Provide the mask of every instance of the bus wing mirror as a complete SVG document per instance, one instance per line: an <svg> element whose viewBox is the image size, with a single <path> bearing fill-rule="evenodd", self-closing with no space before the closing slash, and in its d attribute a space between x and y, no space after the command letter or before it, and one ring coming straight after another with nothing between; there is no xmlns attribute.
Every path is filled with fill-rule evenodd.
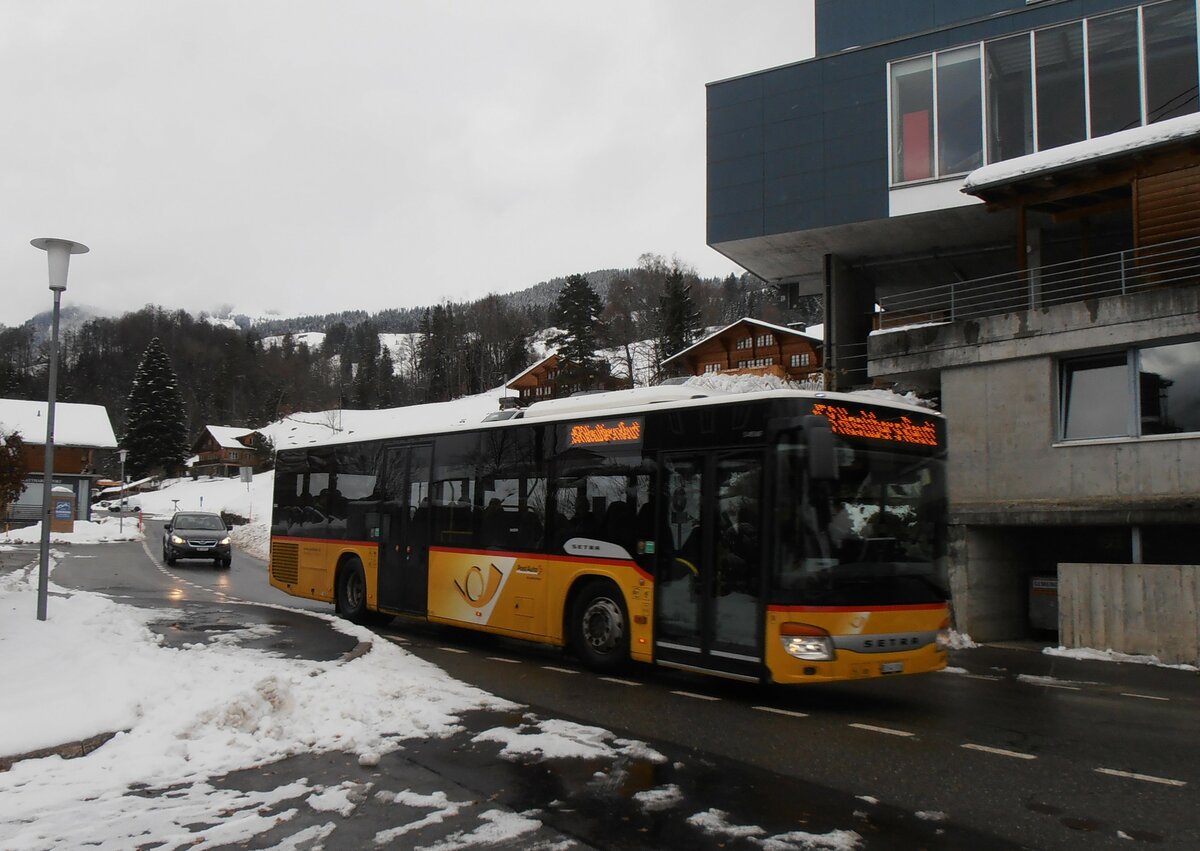
<svg viewBox="0 0 1200 851"><path fill-rule="evenodd" d="M815 481L836 481L839 477L836 452L833 435L828 419L822 416L811 415L803 418L802 425L806 438L809 478Z"/></svg>

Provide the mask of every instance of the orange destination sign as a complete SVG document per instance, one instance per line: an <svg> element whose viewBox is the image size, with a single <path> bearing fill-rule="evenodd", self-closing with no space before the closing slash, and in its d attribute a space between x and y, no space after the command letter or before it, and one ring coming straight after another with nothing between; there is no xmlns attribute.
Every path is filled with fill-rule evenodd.
<svg viewBox="0 0 1200 851"><path fill-rule="evenodd" d="M907 415L895 420L880 420L874 412L860 409L857 414L852 414L848 407L821 403L813 406L813 414L825 416L829 420L832 432L839 435L929 446L938 446L935 422L930 420L920 424L913 422Z"/></svg>
<svg viewBox="0 0 1200 851"><path fill-rule="evenodd" d="M626 420L599 422L592 424L579 424L571 426L569 432L569 446L588 446L637 443L641 441L643 424L639 417Z"/></svg>

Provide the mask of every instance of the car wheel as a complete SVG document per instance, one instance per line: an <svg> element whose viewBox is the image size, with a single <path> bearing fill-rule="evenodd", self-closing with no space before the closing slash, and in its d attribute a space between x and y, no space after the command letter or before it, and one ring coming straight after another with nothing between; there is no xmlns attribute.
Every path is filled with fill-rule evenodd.
<svg viewBox="0 0 1200 851"><path fill-rule="evenodd" d="M336 610L338 614L355 623L363 623L367 618L367 592L364 572L360 559L353 557L345 562L338 573L336 592Z"/></svg>
<svg viewBox="0 0 1200 851"><path fill-rule="evenodd" d="M574 601L571 612L570 631L572 647L587 667L599 671L612 671L622 666L628 660L629 648L628 618L622 595L614 584L606 580L590 580L580 590Z"/></svg>

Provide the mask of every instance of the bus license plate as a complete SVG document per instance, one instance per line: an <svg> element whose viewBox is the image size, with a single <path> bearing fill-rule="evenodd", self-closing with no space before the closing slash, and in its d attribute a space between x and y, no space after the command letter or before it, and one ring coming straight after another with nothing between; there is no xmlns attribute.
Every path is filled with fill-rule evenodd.
<svg viewBox="0 0 1200 851"><path fill-rule="evenodd" d="M898 661L896 662L881 663L880 668L880 674L886 674L903 673L904 663Z"/></svg>

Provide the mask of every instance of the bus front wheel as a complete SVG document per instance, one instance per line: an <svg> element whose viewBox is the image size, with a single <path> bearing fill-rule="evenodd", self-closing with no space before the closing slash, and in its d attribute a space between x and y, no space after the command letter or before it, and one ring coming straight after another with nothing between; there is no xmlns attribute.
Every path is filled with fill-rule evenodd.
<svg viewBox="0 0 1200 851"><path fill-rule="evenodd" d="M336 610L338 614L355 623L362 623L367 617L366 600L367 596L365 575L360 559L352 558L344 564L338 574L336 593Z"/></svg>
<svg viewBox="0 0 1200 851"><path fill-rule="evenodd" d="M573 648L587 667L600 671L610 671L621 667L629 657L629 637L628 620L622 595L616 586L606 580L591 580L581 588L572 605L570 631Z"/></svg>

